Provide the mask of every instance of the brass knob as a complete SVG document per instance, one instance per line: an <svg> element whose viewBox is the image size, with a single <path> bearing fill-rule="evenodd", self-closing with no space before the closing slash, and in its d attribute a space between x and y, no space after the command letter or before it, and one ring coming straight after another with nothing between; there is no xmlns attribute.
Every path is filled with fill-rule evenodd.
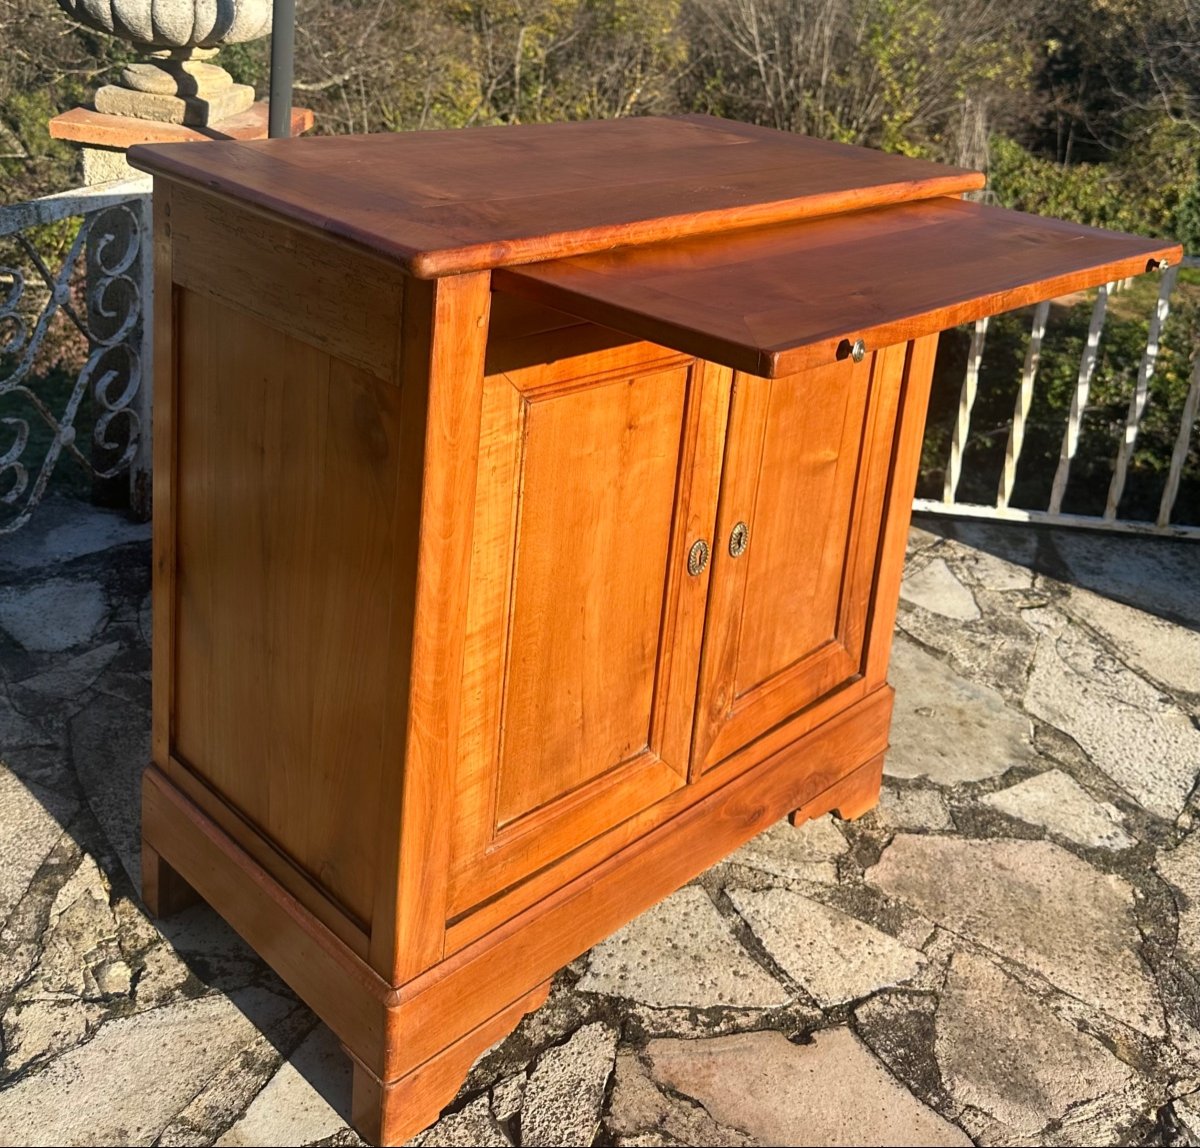
<svg viewBox="0 0 1200 1148"><path fill-rule="evenodd" d="M744 553L748 544L748 527L745 521L740 521L732 528L728 548L730 556L736 558Z"/></svg>
<svg viewBox="0 0 1200 1148"><path fill-rule="evenodd" d="M851 350L851 358L856 363L862 362L866 354L866 346L863 338L859 338L854 341Z"/></svg>
<svg viewBox="0 0 1200 1148"><path fill-rule="evenodd" d="M688 553L687 569L690 576L697 576L703 572L708 563L710 551L707 542L702 539L698 539L692 545Z"/></svg>

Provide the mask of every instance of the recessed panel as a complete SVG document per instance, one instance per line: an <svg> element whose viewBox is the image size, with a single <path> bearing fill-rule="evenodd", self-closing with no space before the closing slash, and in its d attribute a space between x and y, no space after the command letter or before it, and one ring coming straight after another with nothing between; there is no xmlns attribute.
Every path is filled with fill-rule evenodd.
<svg viewBox="0 0 1200 1148"><path fill-rule="evenodd" d="M735 696L762 683L837 637L840 597L859 454L868 372L845 365L772 383L763 441L752 538L745 551L746 585Z"/></svg>
<svg viewBox="0 0 1200 1148"><path fill-rule="evenodd" d="M173 752L363 924L371 920L377 861L377 797L384 764L380 731L390 696L386 677L396 541L393 528L399 430L399 389L203 294L179 292L177 548Z"/></svg>
<svg viewBox="0 0 1200 1148"><path fill-rule="evenodd" d="M615 380L526 400L510 628L508 637L496 815L497 828L563 795L648 749L687 378L686 367L665 372Z"/></svg>

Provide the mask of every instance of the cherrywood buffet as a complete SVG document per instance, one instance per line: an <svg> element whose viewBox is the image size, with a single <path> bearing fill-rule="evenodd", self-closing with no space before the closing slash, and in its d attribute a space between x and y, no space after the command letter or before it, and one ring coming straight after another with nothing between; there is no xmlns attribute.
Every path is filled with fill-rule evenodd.
<svg viewBox="0 0 1200 1148"><path fill-rule="evenodd" d="M982 184L977 174L700 117L398 135L134 148L130 161L156 174L154 732L143 797L143 882L151 911L166 914L198 894L225 916L336 1033L354 1062L353 1121L366 1138L398 1144L436 1118L476 1056L543 1000L554 971L784 814L858 816L876 801L892 703L886 668L938 330L988 313L1146 270L1181 254L1174 246L1001 211L957 198Z"/></svg>

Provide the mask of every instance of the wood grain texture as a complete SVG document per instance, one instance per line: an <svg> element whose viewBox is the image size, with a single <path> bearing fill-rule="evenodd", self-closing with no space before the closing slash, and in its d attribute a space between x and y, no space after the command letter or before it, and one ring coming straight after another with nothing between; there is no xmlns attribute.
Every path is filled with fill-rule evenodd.
<svg viewBox="0 0 1200 1148"><path fill-rule="evenodd" d="M998 312L1146 271L1148 264L1167 257L1174 264L1183 254L1178 244L1105 231L943 197L823 219L644 247L632 247L497 272L496 288L619 330L763 377L779 377L844 357L857 337L871 350L899 343Z"/></svg>
<svg viewBox="0 0 1200 1148"><path fill-rule="evenodd" d="M207 817L275 881L357 956L366 960L369 948L369 938L363 923L354 917L273 841L226 801L179 758L172 756L169 761L169 776L182 795ZM233 765L251 772L261 770L263 764L238 760Z"/></svg>
<svg viewBox="0 0 1200 1148"><path fill-rule="evenodd" d="M459 914L682 786L687 774L687 721L691 710L707 576L688 578L685 559L697 521L710 533L728 390L721 373L646 345L576 355L486 379L464 665L464 706L452 840L450 914Z"/></svg>
<svg viewBox="0 0 1200 1148"><path fill-rule="evenodd" d="M893 699L885 677L938 325L1141 267L1173 247L987 210L943 198L978 182L968 174L703 117L144 151L157 180L154 764L144 776L145 896L164 911L195 891L218 909L339 1035L355 1061L354 1120L389 1143L432 1121L478 1053L539 1001L557 969L783 815L860 814L876 800ZM644 245L516 270L492 267L616 246ZM704 540L713 558L689 574L687 554ZM856 335L876 344L859 364L845 353ZM729 549L738 522L750 528L745 552Z"/></svg>
<svg viewBox="0 0 1200 1148"><path fill-rule="evenodd" d="M668 239L815 216L930 196L952 195L983 186L983 176L964 170L703 116L686 116L383 134L214 144L203 149L134 147L129 162L156 175L195 184L392 258L417 277L429 278Z"/></svg>
<svg viewBox="0 0 1200 1148"><path fill-rule="evenodd" d="M370 256L314 237L279 220L269 219L185 187L176 187L172 195L172 226L176 244L171 271L176 283L193 292L208 295L386 381L395 380L398 351L397 331L402 307L403 277L396 268Z"/></svg>
<svg viewBox="0 0 1200 1148"><path fill-rule="evenodd" d="M447 922L445 952L448 958L545 899L562 886L591 871L608 858L680 815L698 801L705 799L737 777L753 772L764 762L844 712L852 711L870 694L863 679L858 679L766 732L704 773L695 773L687 786L672 791L648 808L620 821L607 831L584 839L585 835L576 836L576 847L556 862L535 872L492 898L472 906Z"/></svg>
<svg viewBox="0 0 1200 1148"><path fill-rule="evenodd" d="M150 915L155 918L168 917L197 902L200 896L176 870L172 868L152 846L143 840L141 848L141 880L142 898Z"/></svg>
<svg viewBox="0 0 1200 1148"><path fill-rule="evenodd" d="M676 367L633 376L588 377L587 385L516 396L521 415L503 426L521 447L517 481L509 489L519 493L513 542L516 573L509 612L503 726L505 734L497 763L496 821L499 828L648 750L667 564L689 369Z"/></svg>
<svg viewBox="0 0 1200 1148"><path fill-rule="evenodd" d="M884 350L858 364L847 361L777 380L735 375L727 461L723 483L693 750L693 769L702 773L775 725L857 678L862 673L863 647L875 573L875 557L905 355L902 347ZM748 545L734 558L727 544L738 522L748 525Z"/></svg>
<svg viewBox="0 0 1200 1148"><path fill-rule="evenodd" d="M385 764L379 734L390 699L385 673L392 606L391 583L397 539L392 517L396 497L401 396L399 390L204 294L183 291L179 298L176 432L179 474L175 512L176 541L174 750L188 766L328 893L365 930L372 920L379 846L373 827Z"/></svg>
<svg viewBox="0 0 1200 1148"><path fill-rule="evenodd" d="M158 855L208 903L218 908L224 918L363 1062L384 1068L390 1058L387 1013L400 1003L392 989L287 893L231 839L189 802L160 771L150 766L143 775L142 794L143 834Z"/></svg>
<svg viewBox="0 0 1200 1148"><path fill-rule="evenodd" d="M789 822L794 827L831 812L843 820L854 820L866 814L878 804L881 789L884 754L879 754L850 773L812 801L789 814Z"/></svg>
<svg viewBox="0 0 1200 1148"><path fill-rule="evenodd" d="M384 1082L352 1055L353 1073L351 1120L357 1131L370 1143L382 1145L401 1145L422 1129L436 1122L443 1108L454 1098L474 1061L513 1030L526 1014L540 1008L548 998L551 982L547 980L399 1079Z"/></svg>
<svg viewBox="0 0 1200 1148"><path fill-rule="evenodd" d="M389 587L396 633L384 678L391 697L382 737L384 758L391 763L375 793L377 834L385 845L375 872L371 964L396 985L442 957L449 881L450 835L458 746L471 546L484 380L483 368L491 297L489 275L476 273L412 286L406 293L402 345L400 472L393 515L394 528L407 542Z"/></svg>

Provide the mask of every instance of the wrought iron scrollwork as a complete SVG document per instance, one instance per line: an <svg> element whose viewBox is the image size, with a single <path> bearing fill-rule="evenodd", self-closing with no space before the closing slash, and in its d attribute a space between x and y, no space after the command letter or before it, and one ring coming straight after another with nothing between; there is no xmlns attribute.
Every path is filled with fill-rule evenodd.
<svg viewBox="0 0 1200 1148"><path fill-rule="evenodd" d="M78 215L79 226L54 270L36 246L33 227L11 233L6 255L20 258L21 266L0 265L0 399L18 395L20 403L8 402L0 413L0 534L10 533L24 525L42 499L61 456L67 451L95 479L115 478L131 466L144 431L138 403L145 380L142 350L144 260L146 254L141 200L132 199ZM39 357L52 331L65 322L87 338L87 354L66 397L51 398L39 377ZM91 448L86 455L77 442L77 422L84 403L90 399L94 418ZM39 421L51 432L48 444L31 432ZM15 508L11 517L3 518L3 507Z"/></svg>

